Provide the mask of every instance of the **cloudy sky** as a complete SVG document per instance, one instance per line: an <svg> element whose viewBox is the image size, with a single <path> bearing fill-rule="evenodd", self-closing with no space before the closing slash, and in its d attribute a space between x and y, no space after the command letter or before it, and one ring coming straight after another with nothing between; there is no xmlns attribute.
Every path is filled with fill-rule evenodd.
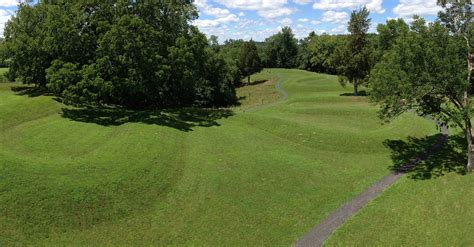
<svg viewBox="0 0 474 247"><path fill-rule="evenodd" d="M284 26L291 26L298 38L302 38L312 31L319 33L327 32L333 34L346 32L346 26L351 10L366 5L371 12L372 24L371 32L374 32L377 24L384 23L387 19L400 17L408 20L415 14L421 15L429 20L434 20L439 9L435 0L194 0L200 12L200 18L193 23L208 35L212 34L218 36L220 41L228 39L253 39L261 42L267 37L277 32ZM3 32L4 24L14 14L18 0L0 0L0 36Z"/></svg>
<svg viewBox="0 0 474 247"><path fill-rule="evenodd" d="M18 0L0 0L0 36L3 36L3 31L5 23L6 23L15 12L17 4L18 4Z"/></svg>
<svg viewBox="0 0 474 247"><path fill-rule="evenodd" d="M291 26L298 39L307 36L309 32L314 31L318 33L324 32L334 34L346 32L347 22L352 10L364 5L371 11L372 25L371 31L375 33L375 27L380 23L385 23L388 18L403 18L408 20L415 14L422 16L429 20L434 20L440 8L436 4L436 0L194 0L200 11L200 18L193 23L208 35L217 35L220 42L230 38L235 39L252 39L260 41L277 32L284 26Z"/></svg>

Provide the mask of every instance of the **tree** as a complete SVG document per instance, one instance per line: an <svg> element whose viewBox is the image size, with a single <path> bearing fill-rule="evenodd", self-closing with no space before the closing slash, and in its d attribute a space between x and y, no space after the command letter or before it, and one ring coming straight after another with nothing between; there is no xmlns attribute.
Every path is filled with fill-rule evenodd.
<svg viewBox="0 0 474 247"><path fill-rule="evenodd" d="M214 35L211 35L208 40L210 46L214 51L219 52L220 46L218 41L218 37Z"/></svg>
<svg viewBox="0 0 474 247"><path fill-rule="evenodd" d="M242 82L242 73L239 67L239 61L241 54L242 48L246 41L240 40L234 40L230 39L225 41L223 45L220 46L219 51L220 56L226 61L228 69L228 73L229 77L232 82L236 87L241 86Z"/></svg>
<svg viewBox="0 0 474 247"><path fill-rule="evenodd" d="M464 123L463 127L468 144L468 160L467 169L471 172L474 168L474 157L472 129L470 109L471 109L470 94L472 87L473 56L472 51L472 44L471 39L473 35L473 29L474 13L472 7L472 0L437 0L438 4L444 8L444 12L440 12L439 17L444 24L451 32L456 37L462 39L465 43L466 71L466 83L469 87L464 88L462 99L458 103L460 108L465 112L463 117Z"/></svg>
<svg viewBox="0 0 474 247"><path fill-rule="evenodd" d="M298 47L297 40L294 36L293 32L290 27L284 27L280 32L266 39L265 44L266 42L265 57L266 63L268 67L289 68L293 68L296 64L296 60L298 53Z"/></svg>
<svg viewBox="0 0 474 247"><path fill-rule="evenodd" d="M459 127L465 131L469 142L471 137L470 106L464 98L471 86L471 82L466 80L466 49L461 39L449 32L447 27L438 21L426 27L426 21L416 16L408 33L399 37L374 68L370 75L371 99L381 105L380 116L385 120L389 121L406 111L411 110L421 116L430 116L443 123Z"/></svg>
<svg viewBox="0 0 474 247"><path fill-rule="evenodd" d="M310 54L311 60L310 58L311 71L323 73L336 74L337 72L337 66L334 62L336 59L338 54L337 51L345 45L346 39L345 35L330 35L325 33L321 35L316 36L309 42L308 49Z"/></svg>
<svg viewBox="0 0 474 247"><path fill-rule="evenodd" d="M235 89L229 73L229 68L224 59L217 55L216 44L209 45L207 38L195 27L189 24L198 17L196 7L188 0L141 1L129 0L104 0L100 1L78 0L74 1L62 0L42 0L32 4L21 4L17 14L5 27L5 53L11 64L10 69L12 74L18 76L21 81L48 88L67 103L75 105L120 105L133 108L193 106L215 106L231 104L235 99Z"/></svg>
<svg viewBox="0 0 474 247"><path fill-rule="evenodd" d="M241 53L239 61L239 65L242 75L247 78L248 83L250 83L250 76L253 74L258 72L262 70L261 62L255 42L252 40L249 41L244 43Z"/></svg>
<svg viewBox="0 0 474 247"><path fill-rule="evenodd" d="M340 75L339 79L342 85L344 85L348 82L354 84L354 95L358 97L358 87L367 77L371 69L371 64L370 59L371 55L371 51L367 44L367 33L370 26L371 19L368 17L370 13L366 7L364 7L358 10L354 10L351 14L351 17L347 27L350 34L347 39L347 43L345 47L342 47L337 51L339 55L334 59Z"/></svg>
<svg viewBox="0 0 474 247"><path fill-rule="evenodd" d="M401 36L403 36L407 34L409 30L409 27L403 19L393 19L387 21L386 24L379 24L377 27L377 31L379 35L378 39L379 41L379 46L381 50L381 54L392 47L396 40Z"/></svg>
<svg viewBox="0 0 474 247"><path fill-rule="evenodd" d="M299 41L297 63L298 68L306 70L311 70L311 55L312 55L309 49L309 45L312 41L314 39L318 36L316 34L314 31L309 33L308 37L305 38Z"/></svg>

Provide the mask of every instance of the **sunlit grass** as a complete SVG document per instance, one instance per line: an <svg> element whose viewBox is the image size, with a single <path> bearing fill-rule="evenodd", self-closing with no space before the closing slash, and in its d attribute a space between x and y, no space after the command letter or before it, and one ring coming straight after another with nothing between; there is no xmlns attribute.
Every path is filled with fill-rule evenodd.
<svg viewBox="0 0 474 247"><path fill-rule="evenodd" d="M32 91L10 90L15 84L0 84L0 245L178 245L290 245L331 212L388 173L391 165L390 152L384 145L385 140L416 136L421 137L435 132L432 122L407 114L391 124L382 125L377 117L376 108L363 97L339 96L352 90L341 88L336 77L295 70L271 69L261 73L253 80L271 80L269 82L239 89L239 95L249 96L235 112L183 110L160 112L137 112L69 109L47 96L37 96ZM280 95L274 89L275 78L279 78L284 89L289 92L289 98L269 108L245 112L240 109L280 99Z"/></svg>

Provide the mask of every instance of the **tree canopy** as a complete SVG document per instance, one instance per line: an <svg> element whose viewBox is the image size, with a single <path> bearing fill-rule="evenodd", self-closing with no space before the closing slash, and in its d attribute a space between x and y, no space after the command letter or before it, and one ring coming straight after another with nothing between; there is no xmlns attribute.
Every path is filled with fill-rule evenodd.
<svg viewBox="0 0 474 247"><path fill-rule="evenodd" d="M116 104L134 108L153 107L227 105L235 100L235 92L226 63L211 49L205 36L188 23L198 17L196 9L190 1L180 0L154 1L117 0L89 1L85 0L71 1L64 0L50 1L43 0L35 4L21 3L17 14L6 26L5 33L6 56L11 59L10 71L25 83L32 83L42 87L47 87L67 103L79 105Z"/></svg>
<svg viewBox="0 0 474 247"><path fill-rule="evenodd" d="M293 32L290 27L284 27L280 32L266 39L265 43L265 55L266 53L265 62L268 67L287 68L291 68L295 67L298 53L298 44Z"/></svg>
<svg viewBox="0 0 474 247"><path fill-rule="evenodd" d="M346 45L339 47L333 60L336 65L340 77L340 81L343 86L347 82L354 84L354 95L358 96L358 86L367 79L369 73L370 73L372 62L370 61L372 52L368 46L367 33L370 26L371 19L367 17L371 14L365 6L358 10L354 10L351 14L350 20L348 24L348 30L350 34L347 38Z"/></svg>
<svg viewBox="0 0 474 247"><path fill-rule="evenodd" d="M458 127L464 131L468 145L467 150L469 161L466 168L472 170L473 158L470 92L472 88L472 59L471 48L473 14L471 1L438 1L446 9L440 13L440 20L427 25L424 19L416 17L408 30L399 22L397 36L390 40L385 47L388 49L370 74L371 98L381 105L381 115L384 119L389 120L408 110L412 110L422 116L430 115L443 123Z"/></svg>
<svg viewBox="0 0 474 247"><path fill-rule="evenodd" d="M244 43L241 53L239 61L239 65L241 72L243 76L248 78L248 83L250 83L250 76L253 74L258 72L262 70L262 67L261 62L255 42L252 40L249 41Z"/></svg>

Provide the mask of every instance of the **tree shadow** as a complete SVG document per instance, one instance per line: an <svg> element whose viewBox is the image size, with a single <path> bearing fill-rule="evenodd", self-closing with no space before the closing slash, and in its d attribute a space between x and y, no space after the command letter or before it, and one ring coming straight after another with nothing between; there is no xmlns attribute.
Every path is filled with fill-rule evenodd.
<svg viewBox="0 0 474 247"><path fill-rule="evenodd" d="M241 96L239 97L238 97L236 101L230 106L234 107L238 107L242 105L242 101L246 99L248 97L246 96Z"/></svg>
<svg viewBox="0 0 474 247"><path fill-rule="evenodd" d="M364 90L360 91L359 91L357 96L367 96L367 92ZM339 95L341 96L355 96L354 93L343 93L341 94Z"/></svg>
<svg viewBox="0 0 474 247"><path fill-rule="evenodd" d="M238 87L240 88L244 87L257 85L262 84L268 82L268 80L255 80L257 81L252 81L249 83L247 83L247 81L241 83Z"/></svg>
<svg viewBox="0 0 474 247"><path fill-rule="evenodd" d="M252 81L249 83L244 84L247 86L251 86L255 85L262 84L268 81L269 80L255 80L257 81Z"/></svg>
<svg viewBox="0 0 474 247"><path fill-rule="evenodd" d="M410 178L417 180L424 180L436 178L444 175L448 173L456 173L462 175L466 174L465 166L467 159L465 148L467 146L465 138L461 135L456 135L447 137L440 134L427 137L419 138L409 137L407 141L399 140L388 140L384 142L385 146L391 150L391 157L394 163L390 168L393 172L402 173L407 173Z"/></svg>
<svg viewBox="0 0 474 247"><path fill-rule="evenodd" d="M141 123L155 125L165 126L177 129L186 132L191 131L195 127L205 127L220 126L220 124L216 121L223 118L227 118L233 115L233 111L226 109L175 109L155 111L139 111L115 108L62 108L62 116L71 120L88 123L93 123L104 126L119 126L128 123Z"/></svg>
<svg viewBox="0 0 474 247"><path fill-rule="evenodd" d="M33 97L43 96L47 95L50 96L53 95L45 88L30 86L14 86L10 89L18 95Z"/></svg>

